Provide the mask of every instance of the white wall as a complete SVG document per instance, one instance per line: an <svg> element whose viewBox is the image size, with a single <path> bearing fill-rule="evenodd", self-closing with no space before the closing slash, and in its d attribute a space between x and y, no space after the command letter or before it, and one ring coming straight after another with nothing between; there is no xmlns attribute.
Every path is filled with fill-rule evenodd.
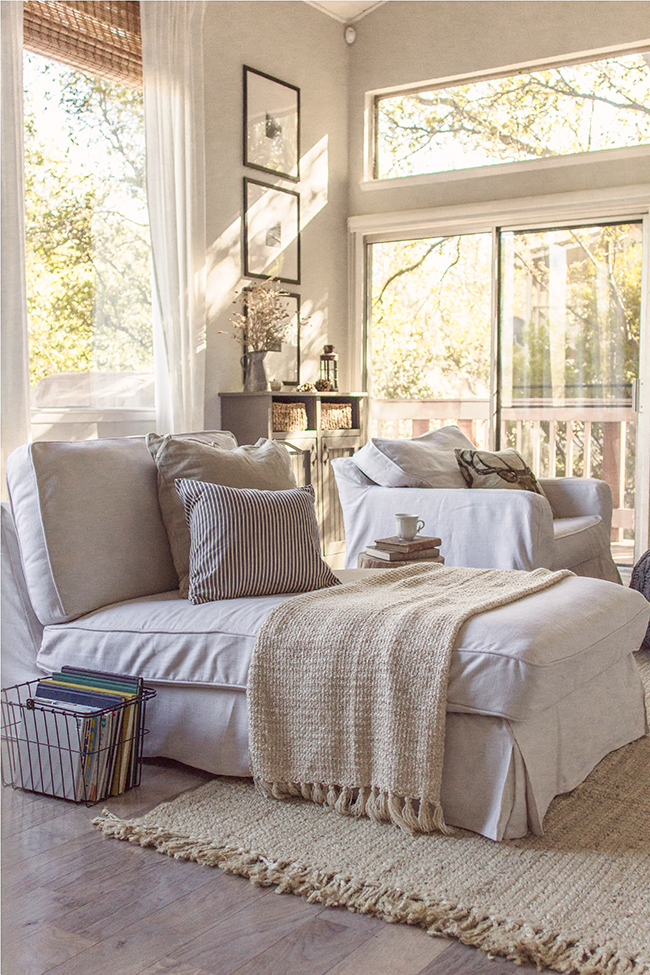
<svg viewBox="0 0 650 975"><path fill-rule="evenodd" d="M207 199L207 290L206 429L219 424L218 392L242 389L241 348L233 339L229 318L234 309L232 302L242 283L241 232L244 175L301 192L302 240L302 285L285 285L289 291L301 293L303 312L311 313L311 323L302 332L303 357L302 380L313 381L318 375L318 357L326 340L342 351L342 366L345 371L347 304L347 258L346 227L348 190L347 83L350 52L344 40L341 25L314 8L300 2L210 0L206 7L204 38ZM243 63L301 88L301 185L297 185L242 166L242 67Z"/></svg>
<svg viewBox="0 0 650 975"><path fill-rule="evenodd" d="M650 38L650 3L632 0L561 0L510 0L506 2L430 0L391 0L358 22L350 70L350 215L417 209L648 182L650 178L650 159L561 165L549 170L467 178L457 177L420 186L362 190L364 101L364 92L496 68Z"/></svg>

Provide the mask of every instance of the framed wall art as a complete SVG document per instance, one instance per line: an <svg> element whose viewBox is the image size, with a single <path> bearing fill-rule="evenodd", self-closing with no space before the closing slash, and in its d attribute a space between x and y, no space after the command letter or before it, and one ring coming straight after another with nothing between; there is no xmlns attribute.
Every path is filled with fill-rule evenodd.
<svg viewBox="0 0 650 975"><path fill-rule="evenodd" d="M244 65L243 69L244 123L244 165L256 169L275 174L289 180L298 182L300 159L300 89L271 76Z"/></svg>
<svg viewBox="0 0 650 975"><path fill-rule="evenodd" d="M276 347L268 350L265 359L265 368L269 379L278 379L286 386L298 386L300 381L300 295L293 293L284 293L283 302L290 316L286 333L281 343ZM246 314L246 303L244 290L243 314ZM244 343L244 354L248 351Z"/></svg>
<svg viewBox="0 0 650 975"><path fill-rule="evenodd" d="M300 284L300 227L299 194L295 191L272 185L244 177L244 275L248 277L276 278L283 283Z"/></svg>

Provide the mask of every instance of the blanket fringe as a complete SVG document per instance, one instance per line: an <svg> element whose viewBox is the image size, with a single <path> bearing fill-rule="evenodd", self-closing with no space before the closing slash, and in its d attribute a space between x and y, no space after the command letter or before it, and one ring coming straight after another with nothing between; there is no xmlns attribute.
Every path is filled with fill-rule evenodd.
<svg viewBox="0 0 650 975"><path fill-rule="evenodd" d="M411 834L439 832L448 835L453 833L445 824L443 811L440 803L435 803L428 800L402 796L392 792L381 790L376 786L355 788L332 783L276 782L255 778L255 786L265 797L281 800L301 798L330 808L341 815L356 816L365 816L377 822L390 822Z"/></svg>
<svg viewBox="0 0 650 975"><path fill-rule="evenodd" d="M354 878L307 867L287 860L274 861L259 854L206 841L172 834L159 827L145 825L135 820L122 820L105 810L92 823L108 837L125 840L143 847L152 847L170 856L220 868L227 873L248 878L256 886L276 886L276 892L303 896L311 903L340 907L377 917L390 922L421 926L431 935L451 937L490 954L501 956L520 964L534 964L572 975L649 975L648 961L623 951L583 944L523 922L496 917L443 900L431 902L386 886L375 886Z"/></svg>

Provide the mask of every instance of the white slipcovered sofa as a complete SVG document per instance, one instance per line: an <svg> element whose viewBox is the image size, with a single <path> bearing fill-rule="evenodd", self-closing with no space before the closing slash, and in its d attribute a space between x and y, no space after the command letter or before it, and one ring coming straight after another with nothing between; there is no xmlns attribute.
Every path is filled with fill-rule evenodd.
<svg viewBox="0 0 650 975"><path fill-rule="evenodd" d="M156 469L142 437L69 443L36 443L19 448L9 459L7 478L12 506L2 507L3 581L2 646L4 687L60 668L63 664L142 676L158 692L147 711L146 755L172 758L221 775L249 775L246 688L248 668L258 630L273 606L290 595L230 599L194 605L181 598L158 498ZM544 813L553 796L576 786L606 753L646 733L642 688L633 654L640 644L650 617L650 606L639 593L599 580L568 577L553 588L469 620L459 633L452 658L442 796L446 821L499 839L541 830ZM341 570L341 581L357 578L361 571Z"/></svg>
<svg viewBox="0 0 650 975"><path fill-rule="evenodd" d="M332 460L343 513L346 543L346 568L356 567L359 554L378 538L394 535L396 512L413 513L426 522L424 534L442 538L440 550L448 566L507 568L530 571L542 567L552 569L569 568L573 573L620 583L620 577L610 551L612 500L609 484L598 479L573 477L538 480L543 495L527 490L467 488L456 462L453 449L474 446L456 427L450 426L410 441L371 441L354 456ZM429 466L418 471L418 462Z"/></svg>

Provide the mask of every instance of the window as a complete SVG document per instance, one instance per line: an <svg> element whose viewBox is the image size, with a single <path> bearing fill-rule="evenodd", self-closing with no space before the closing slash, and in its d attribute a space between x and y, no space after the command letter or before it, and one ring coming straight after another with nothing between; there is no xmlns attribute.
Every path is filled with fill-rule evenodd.
<svg viewBox="0 0 650 975"><path fill-rule="evenodd" d="M476 80L467 83L409 90L375 97L374 178L383 179L541 159L578 153L650 144L650 53L635 53Z"/></svg>
<svg viewBox="0 0 650 975"><path fill-rule="evenodd" d="M32 406L37 409L153 408L153 368L150 249L145 184L143 99L141 87L141 54L114 49L113 40L127 36L124 28L84 17L76 37L77 18L106 4L25 4L25 46L39 51L24 51L27 275ZM34 16L58 17L61 8L63 19L34 25ZM118 15L138 4L118 4Z"/></svg>

